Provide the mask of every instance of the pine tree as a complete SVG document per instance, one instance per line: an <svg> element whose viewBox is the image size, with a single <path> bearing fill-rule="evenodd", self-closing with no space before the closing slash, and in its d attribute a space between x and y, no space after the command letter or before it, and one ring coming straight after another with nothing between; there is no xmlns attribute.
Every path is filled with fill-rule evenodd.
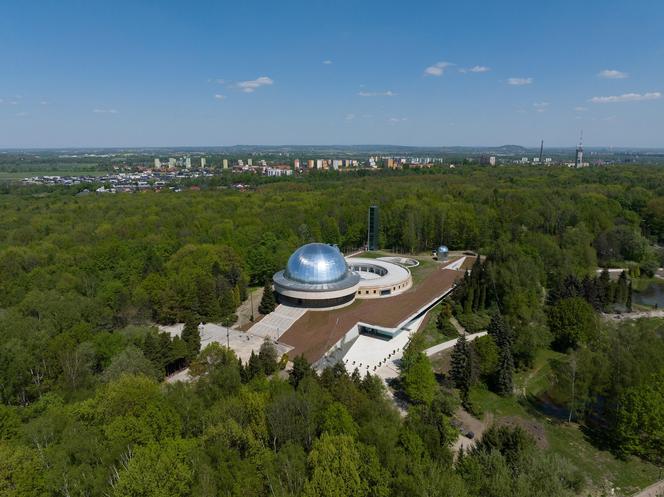
<svg viewBox="0 0 664 497"><path fill-rule="evenodd" d="M258 355L257 355L252 351L248 362L245 368L246 376L247 380L251 380L263 371L263 367L260 359Z"/></svg>
<svg viewBox="0 0 664 497"><path fill-rule="evenodd" d="M503 319L501 313L497 313L492 316L491 322L488 327L488 332L494 339L499 349L499 360L498 369L495 378L495 385L497 392L501 395L511 395L513 390L513 384L514 364L512 352L512 346L513 340L511 331Z"/></svg>
<svg viewBox="0 0 664 497"><path fill-rule="evenodd" d="M300 382L306 377L315 374L308 362L303 355L299 355L293 359L293 366L289 374L289 383L295 388L297 388Z"/></svg>
<svg viewBox="0 0 664 497"><path fill-rule="evenodd" d="M468 396L472 381L472 356L470 348L465 335L461 335L457 340L452 352L451 363L451 368L450 375L456 387L460 390L462 401L466 405L468 401Z"/></svg>
<svg viewBox="0 0 664 497"><path fill-rule="evenodd" d="M511 349L506 347L500 349L499 364L497 373L496 384L497 392L503 396L510 396L513 392L513 384L514 364Z"/></svg>
<svg viewBox="0 0 664 497"><path fill-rule="evenodd" d="M196 357L200 351L201 343L201 339L197 320L192 319L188 319L183 328L181 335L182 340L187 344L188 356L187 358L189 361Z"/></svg>
<svg viewBox="0 0 664 497"><path fill-rule="evenodd" d="M512 343L512 338L511 333L501 314L497 312L493 314L493 315L487 328L488 334L492 336L499 348L507 347L511 349Z"/></svg>
<svg viewBox="0 0 664 497"><path fill-rule="evenodd" d="M276 306L276 301L272 287L269 281L266 281L264 288L263 295L258 309L260 313L264 315L268 314L274 310Z"/></svg>

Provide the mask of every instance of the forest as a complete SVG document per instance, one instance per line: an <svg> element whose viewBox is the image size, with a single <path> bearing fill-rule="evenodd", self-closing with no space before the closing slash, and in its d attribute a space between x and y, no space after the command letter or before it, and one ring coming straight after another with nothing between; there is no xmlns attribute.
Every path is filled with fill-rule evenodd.
<svg viewBox="0 0 664 497"><path fill-rule="evenodd" d="M517 427L492 426L471 450L454 458L451 447L457 433L449 421L458 404L472 412L471 388L485 388L504 396L514 395L513 373L531 369L539 350L557 352L546 396L618 456L664 464L664 327L659 320L607 323L601 314L631 312L631 280L651 276L663 265L664 219L664 169L654 166L618 166L571 170L559 168L465 168L349 174L319 174L295 180L260 183L243 192L212 181L193 191L77 196L75 190L9 186L0 189L0 495L15 496L260 496L582 496L588 481L571 462L550 451L537 449L530 435ZM410 406L405 414L397 410L379 379L336 366L317 374L299 357L290 373L268 344L246 365L221 346L200 347L194 322L234 323L236 310L251 288L263 286L297 246L310 241L333 243L348 252L365 244L368 205L380 206L382 248L403 253L429 253L442 242L454 250L474 250L484 256L456 289L440 325L453 315L469 329L487 329L490 335L471 344L459 339L449 376L438 378L414 341L404 357L399 385ZM190 383L163 383L164 377L188 364L197 379ZM187 322L182 339L159 333L155 325ZM613 281L602 268L622 268L624 273Z"/></svg>

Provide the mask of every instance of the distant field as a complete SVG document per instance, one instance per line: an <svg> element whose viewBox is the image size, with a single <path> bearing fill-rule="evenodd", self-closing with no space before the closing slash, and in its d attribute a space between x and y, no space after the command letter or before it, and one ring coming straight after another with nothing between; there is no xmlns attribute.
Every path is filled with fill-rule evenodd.
<svg viewBox="0 0 664 497"><path fill-rule="evenodd" d="M64 169L60 170L39 170L33 171L29 170L21 171L11 171L13 172L0 171L0 180L17 180L37 176L78 176L82 175L93 176L101 176L107 174L107 171L78 169Z"/></svg>

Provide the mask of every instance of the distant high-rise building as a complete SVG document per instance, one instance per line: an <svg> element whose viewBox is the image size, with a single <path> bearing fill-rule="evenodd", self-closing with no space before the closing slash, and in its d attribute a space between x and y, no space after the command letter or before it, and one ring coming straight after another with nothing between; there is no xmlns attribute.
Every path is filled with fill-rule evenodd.
<svg viewBox="0 0 664 497"><path fill-rule="evenodd" d="M379 246L379 209L377 205L369 206L368 221L368 227L367 250L378 250Z"/></svg>
<svg viewBox="0 0 664 497"><path fill-rule="evenodd" d="M252 166L253 165L253 161L250 157L248 160L247 158L247 164L248 166Z"/></svg>
<svg viewBox="0 0 664 497"><path fill-rule="evenodd" d="M206 158L202 157L200 160L200 166L201 168L205 168L206 164Z"/></svg>
<svg viewBox="0 0 664 497"><path fill-rule="evenodd" d="M192 168L191 167L191 159L190 157L186 157L185 160L185 167L188 169Z"/></svg>
<svg viewBox="0 0 664 497"><path fill-rule="evenodd" d="M480 159L480 165L486 165L495 166L496 164L496 157L494 156L481 156Z"/></svg>
<svg viewBox="0 0 664 497"><path fill-rule="evenodd" d="M321 159L317 159L316 162L316 169L322 169L323 167L323 160Z"/></svg>
<svg viewBox="0 0 664 497"><path fill-rule="evenodd" d="M169 168L175 168L177 163L176 159L174 158L169 158L168 161Z"/></svg>
<svg viewBox="0 0 664 497"><path fill-rule="evenodd" d="M294 162L294 169L299 170L300 168L300 161L299 159L295 159Z"/></svg>
<svg viewBox="0 0 664 497"><path fill-rule="evenodd" d="M313 169L315 167L315 163L313 159L309 159L307 162L307 165L308 169Z"/></svg>
<svg viewBox="0 0 664 497"><path fill-rule="evenodd" d="M581 131L580 140L578 145L576 149L575 162L575 168L579 168L583 167L583 131Z"/></svg>
<svg viewBox="0 0 664 497"><path fill-rule="evenodd" d="M159 158L155 158L154 161L154 166L156 169L160 169L161 167L161 162Z"/></svg>
<svg viewBox="0 0 664 497"><path fill-rule="evenodd" d="M386 164L388 169L394 169L396 166L395 162L393 158L388 158Z"/></svg>
<svg viewBox="0 0 664 497"><path fill-rule="evenodd" d="M228 159L223 159L222 161L222 165L223 169L228 169Z"/></svg>

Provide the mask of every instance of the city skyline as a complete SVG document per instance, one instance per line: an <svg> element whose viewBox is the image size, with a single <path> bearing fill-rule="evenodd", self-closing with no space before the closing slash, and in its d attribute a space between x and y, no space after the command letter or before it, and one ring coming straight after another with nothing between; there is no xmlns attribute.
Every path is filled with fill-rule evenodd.
<svg viewBox="0 0 664 497"><path fill-rule="evenodd" d="M75 1L43 2L34 7L6 6L0 19L0 56L5 70L0 82L0 148L224 146L239 144L386 144L420 146L497 146L510 143L535 147L543 138L547 147L574 147L583 128L585 146L662 147L664 123L664 38L659 32L664 6L648 2L559 2L548 7L515 0L502 5L446 6L427 1L415 7L390 2L334 3L292 2L285 6L259 2L227 5L210 2L142 2L138 5L124 1L98 5Z"/></svg>

